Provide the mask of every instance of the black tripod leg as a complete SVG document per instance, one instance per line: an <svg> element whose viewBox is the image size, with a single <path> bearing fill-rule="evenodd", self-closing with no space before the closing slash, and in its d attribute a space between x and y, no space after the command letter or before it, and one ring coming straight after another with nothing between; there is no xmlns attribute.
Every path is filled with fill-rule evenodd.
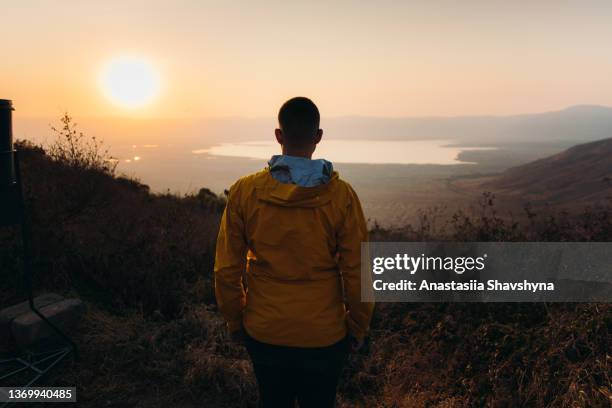
<svg viewBox="0 0 612 408"><path fill-rule="evenodd" d="M26 214L24 198L21 179L20 163L18 151L14 155L15 170L17 185L17 190L21 223L21 231L23 246L24 283L27 294L30 309L37 315L57 334L69 344L76 359L78 359L78 352L76 344L54 324L43 315L35 306L33 296L32 273L32 267L31 244L30 240L31 236L29 221Z"/></svg>

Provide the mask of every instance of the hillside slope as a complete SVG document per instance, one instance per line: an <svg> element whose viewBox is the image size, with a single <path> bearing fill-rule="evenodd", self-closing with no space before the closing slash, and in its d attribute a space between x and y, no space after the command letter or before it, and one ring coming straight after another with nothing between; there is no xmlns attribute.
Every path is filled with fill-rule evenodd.
<svg viewBox="0 0 612 408"><path fill-rule="evenodd" d="M495 193L504 202L516 205L528 203L536 206L543 205L573 209L581 208L587 205L595 205L607 202L612 198L612 137L603 140L577 145L558 154L523 165L511 168L497 175L470 179L459 180L455 183L456 187L475 192L480 191L489 191Z"/></svg>

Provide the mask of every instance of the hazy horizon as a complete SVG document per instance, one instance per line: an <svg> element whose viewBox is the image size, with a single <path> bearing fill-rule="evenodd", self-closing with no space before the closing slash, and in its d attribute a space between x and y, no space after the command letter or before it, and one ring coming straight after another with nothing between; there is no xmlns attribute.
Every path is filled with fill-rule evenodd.
<svg viewBox="0 0 612 408"><path fill-rule="evenodd" d="M591 140L611 136L607 133L612 127L612 107L597 105L573 105L559 110L515 115L437 116L411 116L390 118L366 116L332 116L322 115L321 126L324 130L324 139L411 140L450 140L455 143L480 145L488 143L502 144L522 142L529 143L548 142L556 140ZM187 143L192 149L204 148L208 145L231 142L244 142L268 139L273 140L273 129L278 126L275 116L250 118L244 117L178 118L82 117L68 111L79 130L111 145L161 143ZM15 106L14 119L15 138L31 140L43 144L52 140L51 125L58 126L61 113L56 116L34 118L22 117L19 106Z"/></svg>

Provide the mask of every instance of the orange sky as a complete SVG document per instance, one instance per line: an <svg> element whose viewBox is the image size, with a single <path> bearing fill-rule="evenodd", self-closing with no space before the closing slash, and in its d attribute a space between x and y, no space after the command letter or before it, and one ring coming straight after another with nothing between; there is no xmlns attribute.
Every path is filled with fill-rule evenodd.
<svg viewBox="0 0 612 408"><path fill-rule="evenodd" d="M565 1L509 2L505 1L355 2L230 2L186 1L46 1L20 0L3 4L0 18L3 58L0 79L0 98L13 99L21 117L54 116L67 109L75 116L101 117L112 116L173 118L226 116L271 117L283 100L298 94L312 97L328 115L407 116L486 114L507 114L553 110L576 104L612 104L612 1ZM109 60L123 55L145 57L160 76L160 94L146 107L131 109L116 106L105 97L99 83L100 71Z"/></svg>

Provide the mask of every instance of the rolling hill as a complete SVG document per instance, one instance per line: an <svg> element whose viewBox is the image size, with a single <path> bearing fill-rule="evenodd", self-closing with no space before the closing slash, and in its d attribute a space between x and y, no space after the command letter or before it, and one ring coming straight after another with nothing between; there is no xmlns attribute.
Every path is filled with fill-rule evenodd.
<svg viewBox="0 0 612 408"><path fill-rule="evenodd" d="M508 204L524 204L528 202L533 205L557 206L569 209L598 204L612 199L612 137L602 140L576 145L560 153L526 164L508 169L501 173L492 176L460 180L455 183L455 187L464 188L470 191L491 191Z"/></svg>

